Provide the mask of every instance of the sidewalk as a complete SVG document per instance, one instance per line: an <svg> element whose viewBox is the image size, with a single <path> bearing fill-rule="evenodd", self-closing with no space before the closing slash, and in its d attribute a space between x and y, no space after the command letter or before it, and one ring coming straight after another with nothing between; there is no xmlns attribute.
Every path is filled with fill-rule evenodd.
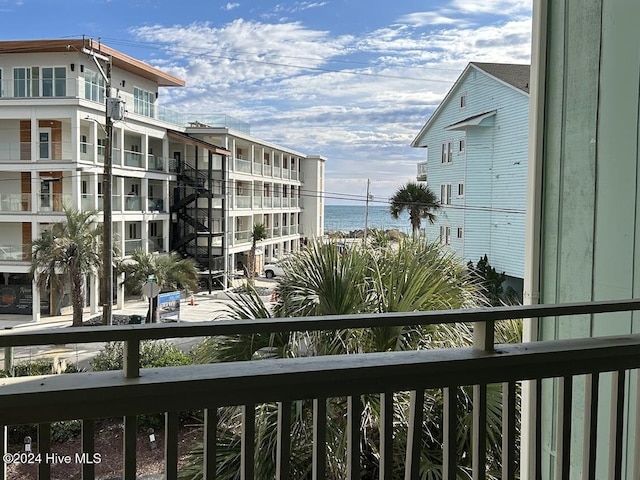
<svg viewBox="0 0 640 480"><path fill-rule="evenodd" d="M182 300L180 306L180 322L202 322L211 321L219 317L230 302L224 291L215 291L210 294L206 291L193 294L194 305L190 304L190 298ZM57 328L72 325L72 313L58 316L42 316L39 322L32 322L30 316L10 314L4 315L0 313L0 330L10 328L30 329ZM149 305L148 300L136 299L125 300L124 309L113 309L113 314L126 316L135 315L146 316ZM255 278L255 286L272 289L277 281L263 278ZM91 314L89 308L85 308L83 315L84 321L101 314ZM241 285L243 281L235 281L236 286Z"/></svg>

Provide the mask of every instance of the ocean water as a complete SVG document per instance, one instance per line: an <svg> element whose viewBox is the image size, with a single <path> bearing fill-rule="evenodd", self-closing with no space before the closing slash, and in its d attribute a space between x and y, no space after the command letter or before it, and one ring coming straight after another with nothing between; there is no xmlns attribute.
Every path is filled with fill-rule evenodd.
<svg viewBox="0 0 640 480"><path fill-rule="evenodd" d="M341 231L348 232L354 230L360 230L364 229L365 221L365 205L325 205L325 212L324 229L325 233L332 231ZM397 229L402 232L407 233L411 233L411 228L408 213L404 212L396 220L390 215L388 205L370 205L368 216L368 228L389 229Z"/></svg>

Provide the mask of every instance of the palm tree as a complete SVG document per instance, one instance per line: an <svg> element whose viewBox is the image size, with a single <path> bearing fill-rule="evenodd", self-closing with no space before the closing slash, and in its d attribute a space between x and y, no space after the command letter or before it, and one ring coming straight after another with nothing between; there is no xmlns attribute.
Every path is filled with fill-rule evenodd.
<svg viewBox="0 0 640 480"><path fill-rule="evenodd" d="M248 278L249 282L252 282L255 275L256 258L256 254L257 242L261 241L267 238L267 230L264 224L260 223L254 225L251 233L251 237L252 243L251 250L249 256L249 265Z"/></svg>
<svg viewBox="0 0 640 480"><path fill-rule="evenodd" d="M226 317L241 319L317 315L395 312L470 307L486 303L469 273L437 245L414 239L405 239L396 244L380 245L374 249L365 245L341 253L336 245L311 242L307 248L281 261L286 274L276 288L279 300L273 311L266 309L255 291L236 299ZM454 347L472 344L472 332L468 325L455 325L395 327L324 332L305 332L227 336L207 339L196 352L199 362L218 362L321 355ZM440 390L425 391L430 414L423 423L422 478L441 478L442 450L442 394ZM312 409L309 401L298 401L292 406L292 440L297 455L291 459L291 478L307 478L311 455ZM218 426L218 476L223 479L233 479L239 464L239 409L229 408L221 411ZM266 404L256 410L256 434L257 444L256 472L261 471L261 478L273 478L277 424L274 405ZM329 399L327 407L335 421L327 426L328 468L333 478L345 478L345 430L346 406L343 398ZM380 406L378 396L364 395L362 424L365 434L361 459L363 470L375 471ZM499 463L501 445L500 420L501 397L498 386L489 386L489 438L487 445L488 457ZM470 430L472 402L469 388L458 389L458 420L462 431ZM394 465L402 465L406 448L406 424L397 421L394 436ZM395 395L394 408L396 418L407 418L410 405L409 394L401 392ZM459 448L460 472L468 471L471 447L468 440L461 441ZM197 479L203 454L194 451L193 468L187 468L181 473L182 478ZM514 321L511 329L505 327L496 334L498 342L518 328Z"/></svg>
<svg viewBox="0 0 640 480"><path fill-rule="evenodd" d="M195 262L189 258L182 258L176 253L161 254L153 253L146 253L141 250L135 250L129 259L117 266L117 273L125 273L123 284L130 293L139 293L143 285L153 276L161 292L171 291L181 288L191 291L196 291L198 284L198 274ZM147 315L147 322L155 322L155 318L151 318L151 308ZM152 300L153 306L153 311L157 311L157 297Z"/></svg>
<svg viewBox="0 0 640 480"><path fill-rule="evenodd" d="M56 223L48 229L43 231L39 239L32 242L32 256L30 272L35 278L39 288L49 287L53 291L63 291L65 284L70 286L71 301L73 310L73 326L81 326L84 306L84 292L85 276L96 275L100 270L102 263L102 245L100 238L102 231L101 225L96 223L96 211L81 211L65 206L64 211L66 218L64 222Z"/></svg>
<svg viewBox="0 0 640 480"><path fill-rule="evenodd" d="M425 185L420 183L410 182L400 187L390 199L390 213L394 219L398 219L400 214L404 211L408 211L413 235L415 237L421 226L421 219L426 218L429 223L433 224L435 220L434 212L438 211L440 207L434 192Z"/></svg>

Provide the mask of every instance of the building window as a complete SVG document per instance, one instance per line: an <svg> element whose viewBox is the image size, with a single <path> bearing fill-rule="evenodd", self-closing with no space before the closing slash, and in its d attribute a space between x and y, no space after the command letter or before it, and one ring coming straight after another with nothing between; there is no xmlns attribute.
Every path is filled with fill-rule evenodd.
<svg viewBox="0 0 640 480"><path fill-rule="evenodd" d="M462 239L463 237L463 229L462 227L458 227L457 230L457 237L458 239Z"/></svg>
<svg viewBox="0 0 640 480"><path fill-rule="evenodd" d="M98 138L97 141L97 152L99 156L104 156L105 152L106 142L106 138Z"/></svg>
<svg viewBox="0 0 640 480"><path fill-rule="evenodd" d="M152 239L153 238L158 236L158 226L156 222L149 222L149 235Z"/></svg>
<svg viewBox="0 0 640 480"><path fill-rule="evenodd" d="M85 135L81 135L80 152L84 154L88 153L87 152L87 136Z"/></svg>
<svg viewBox="0 0 640 480"><path fill-rule="evenodd" d="M444 142L442 145L441 159L441 163L445 164L446 163L451 163L452 161L452 142Z"/></svg>
<svg viewBox="0 0 640 480"><path fill-rule="evenodd" d="M152 92L143 90L137 87L134 87L134 113L149 117L154 117L155 113L154 106L155 98L155 94Z"/></svg>
<svg viewBox="0 0 640 480"><path fill-rule="evenodd" d="M440 226L440 243L443 245L450 245L451 238L450 237L451 234L449 226Z"/></svg>
<svg viewBox="0 0 640 480"><path fill-rule="evenodd" d="M66 67L42 67L42 97L59 97L66 96Z"/></svg>
<svg viewBox="0 0 640 480"><path fill-rule="evenodd" d="M441 153L441 163L448 163L448 155L447 144L446 142L442 144Z"/></svg>
<svg viewBox="0 0 640 480"><path fill-rule="evenodd" d="M443 205L449 205L451 202L451 184L441 184L441 198L440 203Z"/></svg>
<svg viewBox="0 0 640 480"><path fill-rule="evenodd" d="M458 197L463 197L464 195L464 183L458 183Z"/></svg>
<svg viewBox="0 0 640 480"><path fill-rule="evenodd" d="M14 97L31 97L32 91L32 69L30 68L18 67L13 69L13 87ZM37 86L37 79L34 83L34 86ZM35 72L40 72L36 67Z"/></svg>
<svg viewBox="0 0 640 480"><path fill-rule="evenodd" d="M465 141L464 139L460 139L458 143L459 149L459 153L463 153L465 150Z"/></svg>
<svg viewBox="0 0 640 480"><path fill-rule="evenodd" d="M128 232L129 234L128 239L136 239L140 238L139 235L138 223L130 223L128 226Z"/></svg>
<svg viewBox="0 0 640 480"><path fill-rule="evenodd" d="M102 75L85 68L84 74L85 92L85 98L94 102L103 103L105 102L105 81Z"/></svg>
<svg viewBox="0 0 640 480"><path fill-rule="evenodd" d="M463 93L460 97L460 108L464 108L466 105L466 93Z"/></svg>

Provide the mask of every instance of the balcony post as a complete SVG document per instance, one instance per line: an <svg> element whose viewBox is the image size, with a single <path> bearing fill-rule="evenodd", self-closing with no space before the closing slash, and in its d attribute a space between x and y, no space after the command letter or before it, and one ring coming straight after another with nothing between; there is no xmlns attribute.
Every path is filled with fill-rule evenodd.
<svg viewBox="0 0 640 480"><path fill-rule="evenodd" d="M5 425L0 425L0 453L3 455L8 453L8 427ZM0 469L0 480L6 480L7 476L7 464L3 459Z"/></svg>
<svg viewBox="0 0 640 480"><path fill-rule="evenodd" d="M123 353L123 370L126 378L136 378L140 376L139 373L140 364L139 339L129 340L124 342Z"/></svg>
<svg viewBox="0 0 640 480"><path fill-rule="evenodd" d="M12 375L13 373L13 347L9 346L8 346L4 348L4 369L7 374ZM5 327L6 330L11 329L11 327Z"/></svg>
<svg viewBox="0 0 640 480"><path fill-rule="evenodd" d="M473 332L473 348L486 352L494 352L494 326L495 322L492 320L486 320L488 321L474 323Z"/></svg>
<svg viewBox="0 0 640 480"><path fill-rule="evenodd" d="M313 400L313 446L312 469L312 480L323 480L326 476L326 443L327 417L326 398L318 398Z"/></svg>

